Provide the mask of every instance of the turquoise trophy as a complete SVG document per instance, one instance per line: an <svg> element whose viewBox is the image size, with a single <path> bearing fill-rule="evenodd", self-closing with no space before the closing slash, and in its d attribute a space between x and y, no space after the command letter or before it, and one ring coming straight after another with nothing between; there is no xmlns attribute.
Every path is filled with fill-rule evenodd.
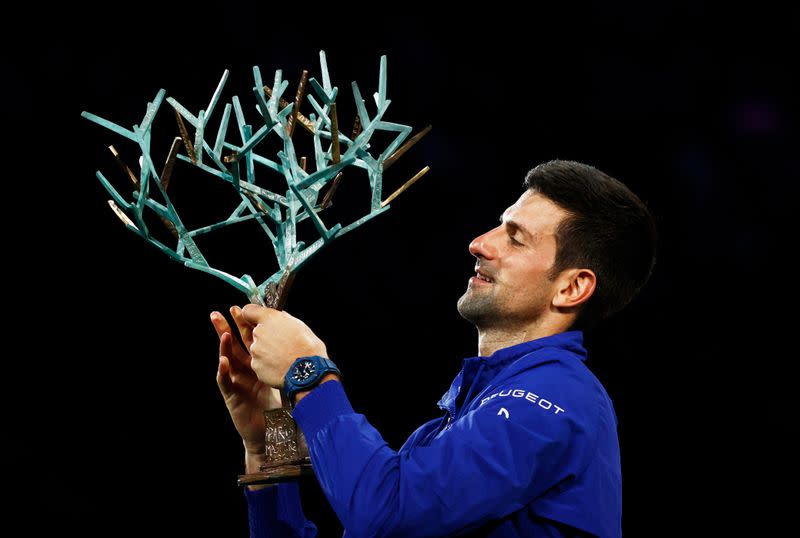
<svg viewBox="0 0 800 538"><path fill-rule="evenodd" d="M411 138L412 127L384 120L391 101L387 97L387 57L381 57L378 85L372 116L356 82L351 82L356 114L350 137L341 132L337 109L338 88L332 85L324 52L320 52L321 83L304 70L292 102L283 99L289 84L277 69L271 86L265 85L258 67L253 67L255 107L249 111L250 122L237 95L222 107L221 97L230 72L225 71L206 108L193 113L161 89L147 107L141 122L129 129L85 111L81 115L138 145L139 169L129 167L112 144L109 148L120 166L128 189L116 189L100 170L95 174L110 196L109 206L128 229L182 265L214 275L244 293L250 302L281 309L295 273L326 245L390 208L390 202L428 171L427 165L388 197L383 198L383 172L430 130L430 125ZM271 242L279 269L258 284L249 274L236 275L211 265L197 244L197 237L248 221L254 221ZM238 201L227 218L192 228L185 225L167 190L179 160L230 185ZM291 418L291 411L287 407L264 412L268 463L257 473L239 476L240 485L290 480L312 471L304 439ZM347 224L325 222L324 211L332 205L333 195L342 181L362 179L346 172L354 167L365 170L371 194L368 211ZM177 131L163 165L158 169L151 153L152 124L158 112L171 106ZM306 131L314 150L311 158L297 155L295 131ZM309 218L317 236L307 243L298 239L298 224ZM388 143L384 149L373 148L370 142L377 131L389 132ZM281 189L269 190L259 178L267 174L280 177ZM265 155L266 147L278 148L274 155ZM302 105L314 109L305 116L300 110Z"/></svg>

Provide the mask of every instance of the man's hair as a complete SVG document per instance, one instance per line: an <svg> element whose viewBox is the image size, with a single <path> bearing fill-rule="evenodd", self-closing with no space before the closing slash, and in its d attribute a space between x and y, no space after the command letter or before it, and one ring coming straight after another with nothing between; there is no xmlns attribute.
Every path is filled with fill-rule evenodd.
<svg viewBox="0 0 800 538"><path fill-rule="evenodd" d="M538 165L527 173L523 186L544 196L569 213L559 224L556 231L557 251L554 265L549 276L553 279L563 270L571 268L589 268L597 275L596 290L580 310L572 328L587 328L626 306L650 277L655 261L656 228L653 217L643 202L621 182L591 166L574 161L554 160Z"/></svg>

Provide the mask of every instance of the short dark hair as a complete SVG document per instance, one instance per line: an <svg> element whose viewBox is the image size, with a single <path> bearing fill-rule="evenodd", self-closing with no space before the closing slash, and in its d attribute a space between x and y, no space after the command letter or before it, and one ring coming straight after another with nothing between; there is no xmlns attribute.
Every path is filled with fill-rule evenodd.
<svg viewBox="0 0 800 538"><path fill-rule="evenodd" d="M597 275L596 290L580 310L572 328L586 328L620 310L629 303L649 278L655 263L656 229L653 217L643 202L624 184L592 166L572 161L555 160L538 165L529 171L524 181L525 188L541 194L570 214L560 222L556 231L557 251L550 277L555 278L561 271L571 268L589 268Z"/></svg>

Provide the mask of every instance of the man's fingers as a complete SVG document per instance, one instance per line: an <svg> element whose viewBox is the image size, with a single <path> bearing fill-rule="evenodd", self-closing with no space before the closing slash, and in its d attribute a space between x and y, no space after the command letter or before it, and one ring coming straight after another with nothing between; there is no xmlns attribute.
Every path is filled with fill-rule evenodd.
<svg viewBox="0 0 800 538"><path fill-rule="evenodd" d="M230 362L231 369L237 373L245 373L250 370L251 359L249 355L242 351L238 343L234 343L234 336L230 333L225 333L220 338L220 356L230 357L232 359Z"/></svg>
<svg viewBox="0 0 800 538"><path fill-rule="evenodd" d="M231 329L225 317L219 312L213 311L210 316L211 321L219 338L226 332L230 332Z"/></svg>
<svg viewBox="0 0 800 538"><path fill-rule="evenodd" d="M239 330L245 349L248 351L253 339L252 334L255 324L251 324L247 322L243 315L243 310L237 306L233 306L230 310L231 315Z"/></svg>
<svg viewBox="0 0 800 538"><path fill-rule="evenodd" d="M226 356L220 356L216 379L219 387L224 396L232 392L233 384L230 369L230 363Z"/></svg>
<svg viewBox="0 0 800 538"><path fill-rule="evenodd" d="M234 370L240 370L242 365L249 368L250 358L241 347L238 343L234 342L234 337L227 321L219 312L213 312L211 318L220 340L219 353L219 357L231 357L234 361L229 363L229 369Z"/></svg>
<svg viewBox="0 0 800 538"><path fill-rule="evenodd" d="M220 341L219 356L222 357L223 356L228 357L233 355L232 342L232 336L229 331L220 335Z"/></svg>

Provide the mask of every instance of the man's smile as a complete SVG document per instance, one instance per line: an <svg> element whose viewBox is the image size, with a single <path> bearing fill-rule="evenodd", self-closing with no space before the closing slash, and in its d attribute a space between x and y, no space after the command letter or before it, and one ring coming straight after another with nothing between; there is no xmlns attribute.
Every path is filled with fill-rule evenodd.
<svg viewBox="0 0 800 538"><path fill-rule="evenodd" d="M494 283L494 280L491 276L486 270L476 266L475 269L476 275L470 278L470 284L481 285L486 285Z"/></svg>

